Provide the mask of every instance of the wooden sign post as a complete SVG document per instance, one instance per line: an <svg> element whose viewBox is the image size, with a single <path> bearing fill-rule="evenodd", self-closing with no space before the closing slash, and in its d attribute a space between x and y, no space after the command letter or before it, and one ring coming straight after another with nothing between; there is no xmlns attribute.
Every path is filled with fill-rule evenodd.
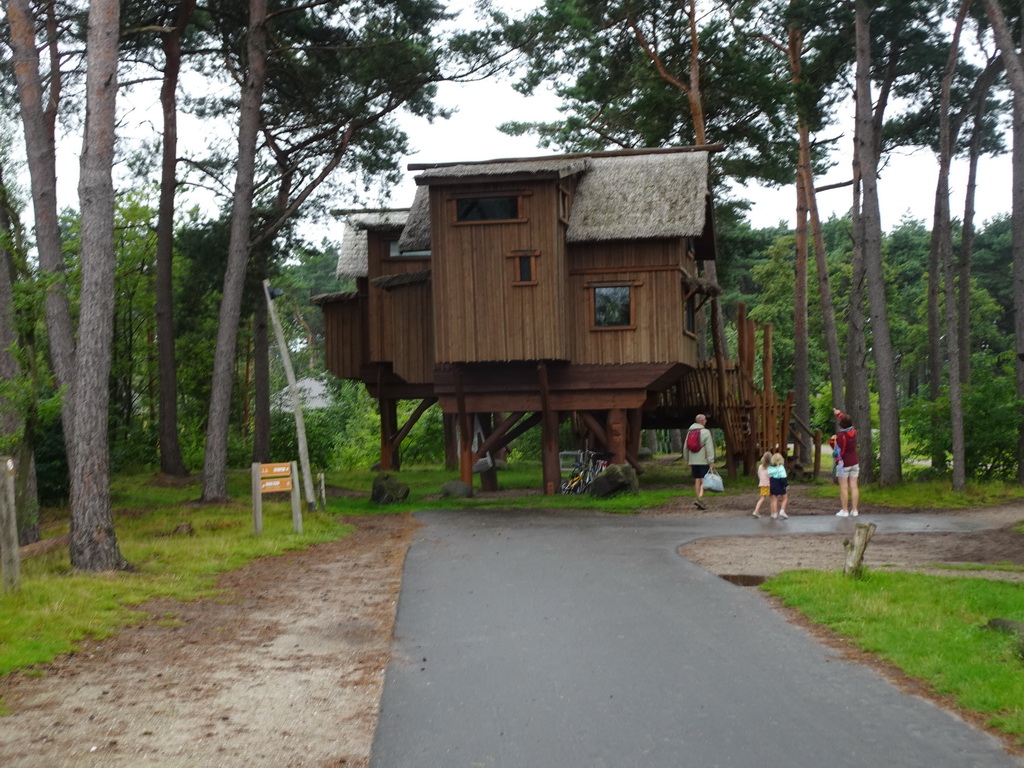
<svg viewBox="0 0 1024 768"><path fill-rule="evenodd" d="M15 483L15 464L13 459L6 457L0 457L0 560L2 560L2 584L4 592L17 592L20 587L20 552L17 525Z"/></svg>
<svg viewBox="0 0 1024 768"><path fill-rule="evenodd" d="M288 463L252 464L253 532L258 535L262 533L262 494L269 493L290 492L292 509L293 527L296 533L302 534L302 520L297 465L295 461Z"/></svg>

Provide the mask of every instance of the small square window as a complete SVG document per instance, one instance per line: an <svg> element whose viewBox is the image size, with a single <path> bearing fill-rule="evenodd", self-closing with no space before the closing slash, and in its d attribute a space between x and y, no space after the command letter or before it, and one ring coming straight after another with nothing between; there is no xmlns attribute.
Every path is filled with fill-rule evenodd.
<svg viewBox="0 0 1024 768"><path fill-rule="evenodd" d="M593 327L598 328L624 328L633 326L632 285L605 285L593 287Z"/></svg>
<svg viewBox="0 0 1024 768"><path fill-rule="evenodd" d="M516 286L537 285L537 267L536 260L539 255L539 251L514 251L505 255L510 260L512 272L512 284Z"/></svg>

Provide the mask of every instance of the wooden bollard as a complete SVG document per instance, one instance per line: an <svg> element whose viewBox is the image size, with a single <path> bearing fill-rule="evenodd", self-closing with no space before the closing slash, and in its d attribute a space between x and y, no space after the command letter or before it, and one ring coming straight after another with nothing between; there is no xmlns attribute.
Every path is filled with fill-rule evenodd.
<svg viewBox="0 0 1024 768"><path fill-rule="evenodd" d="M859 577L863 571L863 559L866 548L876 529L876 525L872 523L866 524L858 523L855 528L854 541L844 540L844 548L846 552L846 560L844 568L844 575L848 577Z"/></svg>
<svg viewBox="0 0 1024 768"><path fill-rule="evenodd" d="M15 461L8 457L0 457L0 560L2 560L2 586L4 592L14 592L20 590L20 552L17 528L15 481Z"/></svg>

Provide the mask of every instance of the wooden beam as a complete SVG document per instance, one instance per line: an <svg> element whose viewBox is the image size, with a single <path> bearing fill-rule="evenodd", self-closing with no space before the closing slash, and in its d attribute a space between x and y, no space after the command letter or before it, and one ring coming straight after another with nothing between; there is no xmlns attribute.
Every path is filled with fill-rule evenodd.
<svg viewBox="0 0 1024 768"><path fill-rule="evenodd" d="M477 459L481 458L489 452L500 449L509 441L502 442L502 439L515 425L525 414L524 412L515 412L504 418L488 436L481 446L477 449L476 454Z"/></svg>
<svg viewBox="0 0 1024 768"><path fill-rule="evenodd" d="M579 411L579 417L590 432L604 446L606 450L610 450L609 445L609 438L604 428L596 419L590 411Z"/></svg>
<svg viewBox="0 0 1024 768"><path fill-rule="evenodd" d="M422 399L414 411L407 420L405 424L389 439L393 450L397 451L401 443L429 407L438 401L436 397Z"/></svg>

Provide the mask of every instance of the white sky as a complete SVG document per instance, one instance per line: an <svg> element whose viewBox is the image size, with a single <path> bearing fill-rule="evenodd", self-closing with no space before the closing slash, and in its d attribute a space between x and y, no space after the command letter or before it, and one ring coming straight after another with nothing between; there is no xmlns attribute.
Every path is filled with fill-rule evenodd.
<svg viewBox="0 0 1024 768"><path fill-rule="evenodd" d="M462 161L550 155L554 150L538 148L535 136L511 137L498 132L497 126L510 120L550 120L558 118L557 101L548 93L528 98L517 93L505 82L488 82L463 85L444 84L439 93L439 102L446 106L456 106L459 110L451 119L430 124L422 119L406 117L403 121L414 152L403 160L403 164ZM878 183L884 229L889 230L906 215L931 225L937 169L936 157L926 149L890 157ZM1010 211L1010 158L1005 155L997 158L985 157L980 163L976 207L976 223L980 225L998 214ZM749 218L753 227L774 226L781 221L794 224L795 194L793 185L777 189L754 186L736 190L736 196L752 200ZM851 189L847 187L821 193L818 202L822 217L845 214L851 206ZM953 217L962 217L967 170L965 161L954 163L951 179L951 209ZM849 160L843 159L825 175L815 180L818 187L848 181L851 175ZM405 183L393 191L390 203L396 207L409 206L415 189L414 173L407 173ZM852 127L845 135L852 136Z"/></svg>

